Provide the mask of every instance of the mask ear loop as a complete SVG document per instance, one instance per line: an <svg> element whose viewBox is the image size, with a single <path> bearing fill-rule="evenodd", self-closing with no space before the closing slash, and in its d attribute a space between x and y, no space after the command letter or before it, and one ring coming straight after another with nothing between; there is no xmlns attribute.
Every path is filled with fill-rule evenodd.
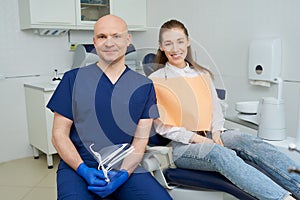
<svg viewBox="0 0 300 200"><path fill-rule="evenodd" d="M95 155L98 161L98 170L102 170L105 177L105 180L107 183L111 181L110 180L108 176L108 172L106 168L104 166L102 161L102 157L101 157L100 153L97 152L92 149L92 147L94 144L94 143L90 145L89 148L91 152Z"/></svg>

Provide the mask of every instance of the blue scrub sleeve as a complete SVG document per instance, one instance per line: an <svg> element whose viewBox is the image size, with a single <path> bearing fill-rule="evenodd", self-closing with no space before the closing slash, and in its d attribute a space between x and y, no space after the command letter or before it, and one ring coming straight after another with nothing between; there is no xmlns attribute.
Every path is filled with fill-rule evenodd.
<svg viewBox="0 0 300 200"><path fill-rule="evenodd" d="M159 117L159 114L157 106L157 101L155 91L153 84L152 82L150 85L150 89L148 97L148 99L145 105L144 110L141 117L143 119L152 118L154 119Z"/></svg>
<svg viewBox="0 0 300 200"><path fill-rule="evenodd" d="M66 72L63 77L53 94L46 107L50 109L54 112L56 112L73 121L72 104L72 95L74 82L76 78L76 76L78 69L77 69Z"/></svg>

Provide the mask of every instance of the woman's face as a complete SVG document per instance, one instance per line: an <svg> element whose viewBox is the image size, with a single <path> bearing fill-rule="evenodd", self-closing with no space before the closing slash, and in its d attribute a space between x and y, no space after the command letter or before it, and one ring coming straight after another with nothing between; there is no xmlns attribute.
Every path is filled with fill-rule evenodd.
<svg viewBox="0 0 300 200"><path fill-rule="evenodd" d="M174 29L167 29L162 33L161 38L160 50L165 52L165 54L170 64L179 68L184 68L186 65L184 58L185 59L187 55L187 49L190 44L189 38L187 37L182 29L176 28L172 28Z"/></svg>

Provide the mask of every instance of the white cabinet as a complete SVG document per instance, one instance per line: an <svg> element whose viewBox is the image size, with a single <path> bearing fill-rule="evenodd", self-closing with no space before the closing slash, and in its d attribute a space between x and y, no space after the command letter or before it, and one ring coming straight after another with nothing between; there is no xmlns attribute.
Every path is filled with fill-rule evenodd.
<svg viewBox="0 0 300 200"><path fill-rule="evenodd" d="M93 26L96 20L102 16L110 13L122 17L127 23L130 31L145 30L146 26L146 0L19 0L19 16L21 29L56 29L79 30L93 30Z"/></svg>
<svg viewBox="0 0 300 200"><path fill-rule="evenodd" d="M52 134L53 114L50 110L46 108L46 106L54 91L55 87L49 83L45 84L24 84L26 104L29 141L33 148L34 159L39 157L39 150L47 155L47 160L48 168L53 168L53 163L52 154L57 153L55 149L52 144L51 137L52 139Z"/></svg>
<svg viewBox="0 0 300 200"><path fill-rule="evenodd" d="M76 27L75 1L76 0L19 0L19 16L21 29L39 28L58 29L72 29Z"/></svg>
<svg viewBox="0 0 300 200"><path fill-rule="evenodd" d="M127 23L130 30L143 30L143 28L146 28L146 23L147 9L146 0L111 0L110 6L110 10L112 14L119 16L124 19Z"/></svg>

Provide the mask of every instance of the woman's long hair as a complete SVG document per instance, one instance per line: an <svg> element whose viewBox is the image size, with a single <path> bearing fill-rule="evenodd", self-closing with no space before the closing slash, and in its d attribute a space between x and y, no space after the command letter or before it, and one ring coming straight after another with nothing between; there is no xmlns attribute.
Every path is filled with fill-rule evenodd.
<svg viewBox="0 0 300 200"><path fill-rule="evenodd" d="M188 31L184 24L178 21L178 20L173 19L164 23L161 27L159 33L159 45L163 44L162 43L162 34L166 31L171 29L176 28L183 30L187 38L189 37ZM190 66L198 68L199 70L208 72L213 79L213 75L211 71L203 67L194 61L192 54L191 46L190 45L187 49L187 55L185 59L185 61L189 63L191 65ZM168 60L163 50L162 52L158 47L157 53L155 59L155 70L157 70L164 67Z"/></svg>

